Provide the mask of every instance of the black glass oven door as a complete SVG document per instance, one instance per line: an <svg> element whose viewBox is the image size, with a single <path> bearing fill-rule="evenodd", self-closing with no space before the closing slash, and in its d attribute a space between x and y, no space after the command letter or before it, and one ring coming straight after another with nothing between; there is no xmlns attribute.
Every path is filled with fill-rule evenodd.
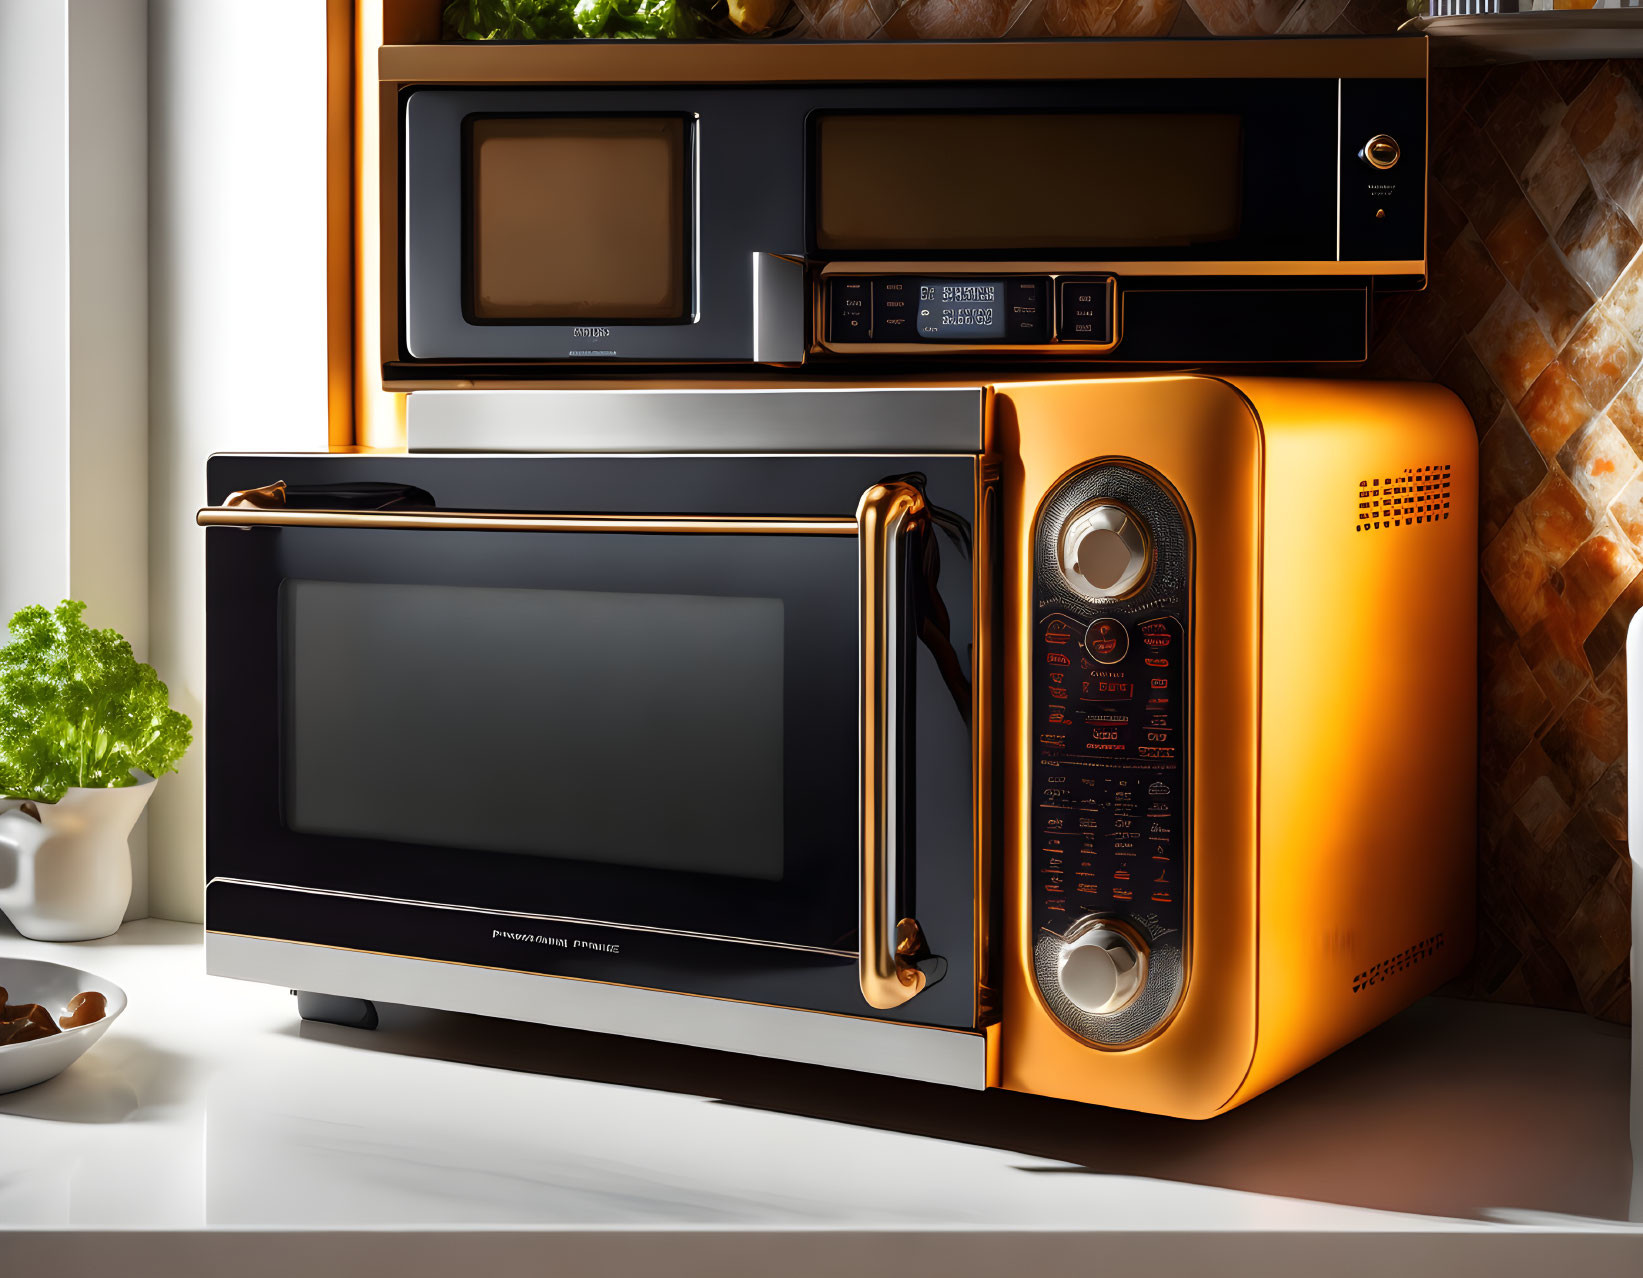
<svg viewBox="0 0 1643 1278"><path fill-rule="evenodd" d="M209 530L208 923L211 929L929 1023L974 1023L968 520L974 508L974 458L885 466L885 458L803 459L855 502L778 517L735 508L660 516L604 511L548 515L485 508L482 482L510 465L542 495L619 491L672 476L675 506L699 478L722 492L725 467L770 468L770 459L420 458L365 467L363 458L264 460L284 472L322 471L209 515L227 525ZM869 1007L857 967L864 934L881 982L898 977L890 952L901 917L917 918L922 933L905 980L928 987L901 1007ZM878 835L863 842L862 754L879 755ZM904 495L900 516L869 527L867 491ZM803 474L787 459L750 488L772 501L769 480ZM933 519L935 478L963 515ZM862 744L864 680L880 697ZM874 925L861 930L864 865ZM880 620L877 654L862 649ZM879 608L859 596L875 580Z"/></svg>

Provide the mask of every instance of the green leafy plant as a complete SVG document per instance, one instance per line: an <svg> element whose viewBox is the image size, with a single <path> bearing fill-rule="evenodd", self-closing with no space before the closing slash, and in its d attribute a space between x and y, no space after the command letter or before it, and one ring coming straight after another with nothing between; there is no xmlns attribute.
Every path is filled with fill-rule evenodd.
<svg viewBox="0 0 1643 1278"><path fill-rule="evenodd" d="M444 10L447 28L460 38L480 41L503 40L533 41L580 38L635 39L665 39L689 37L697 32L696 16L684 0L453 0Z"/></svg>
<svg viewBox="0 0 1643 1278"><path fill-rule="evenodd" d="M53 610L37 605L20 609L8 623L12 641L0 650L0 794L55 803L70 786L106 788L134 785L130 770L134 767L156 777L174 768L191 744L191 719L169 706L168 690L151 666L136 661L130 644L114 629L93 630L82 619L85 603L66 599Z"/></svg>

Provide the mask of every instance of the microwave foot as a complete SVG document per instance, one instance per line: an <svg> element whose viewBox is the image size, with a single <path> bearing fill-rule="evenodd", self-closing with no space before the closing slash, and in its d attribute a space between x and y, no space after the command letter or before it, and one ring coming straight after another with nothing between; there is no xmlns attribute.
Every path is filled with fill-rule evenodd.
<svg viewBox="0 0 1643 1278"><path fill-rule="evenodd" d="M295 991L299 1014L303 1020L332 1024L346 1027L374 1030L378 1027L378 1013L374 1003L367 1000L303 991Z"/></svg>

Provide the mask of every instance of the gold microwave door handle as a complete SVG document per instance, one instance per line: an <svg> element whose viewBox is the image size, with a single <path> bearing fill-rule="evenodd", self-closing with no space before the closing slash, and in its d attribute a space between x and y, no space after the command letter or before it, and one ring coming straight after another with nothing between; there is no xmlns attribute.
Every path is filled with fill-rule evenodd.
<svg viewBox="0 0 1643 1278"><path fill-rule="evenodd" d="M858 981L865 1001L876 1009L894 1009L922 991L927 978L911 959L923 949L923 937L915 919L896 919L896 877L900 795L896 778L897 704L899 693L897 618L902 616L900 578L907 536L925 517L924 495L912 484L893 482L872 486L861 498L857 514L859 552L861 839Z"/></svg>
<svg viewBox="0 0 1643 1278"><path fill-rule="evenodd" d="M223 501L223 508L285 509L287 494L287 486L285 481L277 481L272 484L252 489L232 492Z"/></svg>
<svg viewBox="0 0 1643 1278"><path fill-rule="evenodd" d="M283 505L284 484L229 495L223 506L200 508L195 518L199 526L362 528L400 530L459 530L529 532L599 532L693 534L824 535L857 536L858 520L847 516L775 517L740 515L625 515L557 514L429 510L355 510L292 508Z"/></svg>

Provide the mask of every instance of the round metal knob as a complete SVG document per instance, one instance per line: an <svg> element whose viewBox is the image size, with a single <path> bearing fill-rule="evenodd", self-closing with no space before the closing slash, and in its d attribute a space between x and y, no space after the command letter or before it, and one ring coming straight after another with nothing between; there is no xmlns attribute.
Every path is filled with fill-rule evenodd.
<svg viewBox="0 0 1643 1278"><path fill-rule="evenodd" d="M1073 590L1086 598L1098 601L1120 597L1134 589L1149 571L1150 539L1145 525L1131 511L1114 503L1096 502L1073 513L1063 528L1058 549L1061 572Z"/></svg>
<svg viewBox="0 0 1643 1278"><path fill-rule="evenodd" d="M1095 921L1065 943L1059 958L1058 977L1061 990L1075 1006L1090 1014L1110 1014L1122 1010L1138 995L1145 981L1145 950L1123 932L1106 921Z"/></svg>
<svg viewBox="0 0 1643 1278"><path fill-rule="evenodd" d="M1389 170L1396 165L1401 157L1401 147L1395 139L1386 134L1377 134L1365 143L1359 154L1366 164L1378 170Z"/></svg>

